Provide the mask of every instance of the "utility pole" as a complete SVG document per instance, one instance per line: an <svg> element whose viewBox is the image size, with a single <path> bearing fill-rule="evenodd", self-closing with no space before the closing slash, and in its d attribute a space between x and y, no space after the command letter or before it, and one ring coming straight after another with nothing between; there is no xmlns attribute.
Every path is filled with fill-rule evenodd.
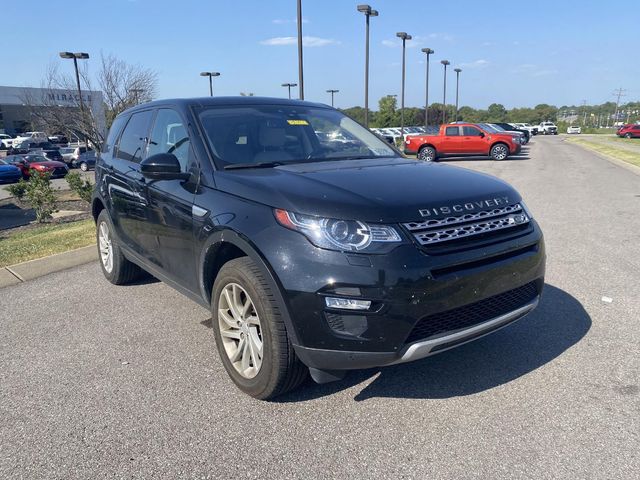
<svg viewBox="0 0 640 480"><path fill-rule="evenodd" d="M583 114L583 121L582 123L583 127L586 126L586 117L587 113L586 110L587 100L583 100L582 102Z"/></svg>
<svg viewBox="0 0 640 480"><path fill-rule="evenodd" d="M615 114L614 117L614 127L618 118L619 108L620 101L621 97L626 96L625 92L627 90L620 88L615 91L614 91L613 95L617 97Z"/></svg>

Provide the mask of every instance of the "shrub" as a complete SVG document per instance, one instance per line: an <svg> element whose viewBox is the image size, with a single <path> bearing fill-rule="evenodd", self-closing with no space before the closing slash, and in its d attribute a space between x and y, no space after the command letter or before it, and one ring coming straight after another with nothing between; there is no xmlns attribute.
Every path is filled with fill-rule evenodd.
<svg viewBox="0 0 640 480"><path fill-rule="evenodd" d="M80 198L90 204L93 190L93 184L89 181L82 178L78 172L69 172L65 177L66 180L71 190L79 196Z"/></svg>
<svg viewBox="0 0 640 480"><path fill-rule="evenodd" d="M23 202L26 191L28 184L24 179L20 179L18 183L14 184L8 186L7 189L12 196L16 198L19 202Z"/></svg>
<svg viewBox="0 0 640 480"><path fill-rule="evenodd" d="M48 171L43 173L32 169L30 172L30 180L26 184L25 193L26 201L35 212L37 222L42 223L51 218L53 213L57 211L56 200L50 180L51 175Z"/></svg>

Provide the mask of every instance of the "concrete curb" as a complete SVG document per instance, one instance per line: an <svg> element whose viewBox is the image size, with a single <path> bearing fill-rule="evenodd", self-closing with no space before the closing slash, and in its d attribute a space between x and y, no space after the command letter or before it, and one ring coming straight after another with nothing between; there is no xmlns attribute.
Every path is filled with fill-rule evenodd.
<svg viewBox="0 0 640 480"><path fill-rule="evenodd" d="M52 273L88 263L92 262L98 259L98 253L95 245L89 245L89 246L17 264L2 268L0 268L0 288L21 283L27 281Z"/></svg>

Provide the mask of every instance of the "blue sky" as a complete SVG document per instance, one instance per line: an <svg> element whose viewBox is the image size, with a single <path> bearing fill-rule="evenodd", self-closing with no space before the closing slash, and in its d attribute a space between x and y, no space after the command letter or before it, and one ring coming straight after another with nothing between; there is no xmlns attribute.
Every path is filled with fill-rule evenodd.
<svg viewBox="0 0 640 480"><path fill-rule="evenodd" d="M424 105L424 57L419 48L433 47L431 101L442 101L442 67L438 61L446 58L461 69L461 105L484 107L496 101L509 107L530 106L540 103L562 104L599 103L611 100L614 88L627 88L627 101L640 99L638 49L640 2L630 1L617 6L601 0L472 1L370 0L381 16L371 19L370 103L375 110L379 96L400 93L401 49L394 33L403 30L414 36L407 50L406 106ZM39 86L49 64L59 61L58 50L90 52L89 69L96 69L101 51L156 70L159 75L159 98L208 95L207 79L198 76L202 70L220 71L223 75L215 80L215 94L236 95L243 91L268 96L286 96L282 82L297 82L297 49L292 37L296 37L296 0L181 0L65 0L32 0L27 14L21 2L3 2L2 18L29 18L4 28L0 85ZM330 102L326 89L337 88L336 107L363 105L364 16L356 11L357 0L303 0L303 36L308 37L305 52L305 95L308 100ZM448 81L448 100L452 101L455 84L453 74ZM19 34L10 34L20 24ZM60 66L71 69L70 61Z"/></svg>

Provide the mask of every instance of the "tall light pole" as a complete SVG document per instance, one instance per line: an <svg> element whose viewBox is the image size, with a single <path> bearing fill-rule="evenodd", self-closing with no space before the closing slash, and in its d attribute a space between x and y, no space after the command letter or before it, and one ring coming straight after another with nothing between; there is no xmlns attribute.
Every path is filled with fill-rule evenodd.
<svg viewBox="0 0 640 480"><path fill-rule="evenodd" d="M335 89L328 89L330 90L326 90L326 92L331 94L331 106L334 107L334 94L339 92L339 90Z"/></svg>
<svg viewBox="0 0 640 480"><path fill-rule="evenodd" d="M454 70L456 73L456 97L455 116L453 120L458 121L459 98L459 77L462 70L459 68L455 68Z"/></svg>
<svg viewBox="0 0 640 480"><path fill-rule="evenodd" d="M444 67L444 79L443 98L443 102L442 123L445 124L446 122L446 84L447 66L451 64L448 60L442 60L441 63Z"/></svg>
<svg viewBox="0 0 640 480"><path fill-rule="evenodd" d="M299 96L300 100L304 100L304 89L303 66L303 49L302 26L302 9L301 0L297 0L297 19L298 41L298 64L299 70Z"/></svg>
<svg viewBox="0 0 640 480"><path fill-rule="evenodd" d="M288 89L288 98L291 99L291 89L292 87L296 87L298 85L295 83L284 83L280 86L285 87L289 88Z"/></svg>
<svg viewBox="0 0 640 480"><path fill-rule="evenodd" d="M213 96L212 79L213 77L217 77L220 76L220 72L202 72L201 71L200 76L206 77L210 77L209 78L210 96Z"/></svg>
<svg viewBox="0 0 640 480"><path fill-rule="evenodd" d="M430 59L430 55L435 53L433 49L428 48L424 48L420 50L426 54L426 77L425 100L425 128L428 127L428 118L429 96L429 81Z"/></svg>
<svg viewBox="0 0 640 480"><path fill-rule="evenodd" d="M59 54L61 58L66 59L73 59L78 92L79 97L79 101L81 113L84 113L84 106L81 91L81 87L80 83L78 66L77 61L79 59L89 59L89 53L80 52L76 53L68 52L60 52Z"/></svg>
<svg viewBox="0 0 640 480"><path fill-rule="evenodd" d="M404 110L405 88L405 63L406 41L412 39L411 35L409 35L405 32L399 32L395 35L402 40L402 75L401 98L401 138L404 143Z"/></svg>
<svg viewBox="0 0 640 480"><path fill-rule="evenodd" d="M362 5L358 5L357 10L365 14L366 22L365 45L365 117L364 122L366 127L368 128L368 94L369 72L369 26L370 22L369 20L371 16L378 16L378 11L371 8L371 6L366 4Z"/></svg>

